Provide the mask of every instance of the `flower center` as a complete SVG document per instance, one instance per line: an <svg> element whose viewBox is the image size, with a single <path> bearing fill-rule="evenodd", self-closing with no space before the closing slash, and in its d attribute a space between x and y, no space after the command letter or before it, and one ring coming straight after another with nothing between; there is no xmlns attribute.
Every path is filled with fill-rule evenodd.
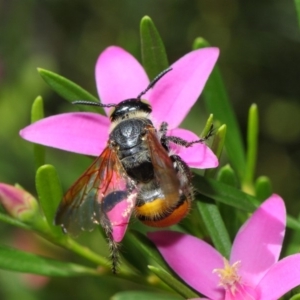
<svg viewBox="0 0 300 300"><path fill-rule="evenodd" d="M215 273L219 276L220 280L219 286L223 287L227 290L229 290L234 294L237 287L241 281L241 277L242 276L238 275L238 270L241 264L241 261L238 261L231 265L229 263L227 259L223 257L224 264L224 268L222 269L215 269L214 268L213 273Z"/></svg>
<svg viewBox="0 0 300 300"><path fill-rule="evenodd" d="M253 287L243 282L241 276L237 273L241 265L241 261L234 262L231 266L227 259L223 258L224 264L224 269L214 269L213 272L217 274L220 279L219 285L225 289L225 300L230 299L234 299L241 300L239 299L248 300L252 300L259 299L257 293Z"/></svg>

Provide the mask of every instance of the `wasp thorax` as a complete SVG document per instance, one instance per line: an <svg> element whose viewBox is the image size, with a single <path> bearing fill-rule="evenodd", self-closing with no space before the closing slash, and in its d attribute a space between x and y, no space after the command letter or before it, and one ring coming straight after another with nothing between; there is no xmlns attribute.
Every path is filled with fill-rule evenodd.
<svg viewBox="0 0 300 300"><path fill-rule="evenodd" d="M120 145L120 149L129 149L134 147L140 144L145 131L145 127L147 124L151 124L151 121L147 119L143 119L133 118L132 119L128 119L124 120L116 125L116 126L113 130L110 135L110 139L114 140L116 144Z"/></svg>

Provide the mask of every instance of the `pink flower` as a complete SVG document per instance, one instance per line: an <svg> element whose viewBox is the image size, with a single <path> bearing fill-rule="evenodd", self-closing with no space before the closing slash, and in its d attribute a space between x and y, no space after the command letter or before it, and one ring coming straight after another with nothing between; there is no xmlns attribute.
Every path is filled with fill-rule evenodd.
<svg viewBox="0 0 300 300"><path fill-rule="evenodd" d="M215 64L219 52L217 48L207 48L193 51L184 56L172 65L173 70L163 77L143 98L149 101L153 108L152 117L157 128L164 121L169 124L169 135L175 135L190 140L197 140L198 138L195 134L187 130L177 128L195 103L200 94L211 71ZM46 118L20 130L21 137L29 141L40 144L86 155L99 156L105 147L108 139L110 122L109 118L95 113L84 113L80 112L62 114ZM103 104L118 103L123 100L135 97L148 86L149 80L144 70L137 60L124 50L118 47L112 46L103 51L97 61L95 73L98 92ZM210 168L218 166L218 160L208 147L204 144L196 144L191 148L176 147L177 152L191 167L200 168Z"/></svg>
<svg viewBox="0 0 300 300"><path fill-rule="evenodd" d="M142 98L148 100L152 106L152 121L157 129L163 121L168 122L168 135L178 136L189 141L198 140L197 135L190 131L178 127L198 98L216 62L219 52L218 48L207 48L193 51L184 56L172 65L172 70L156 83L153 89L149 90ZM20 131L21 137L32 142L87 155L99 156L107 145L110 122L108 117L99 114L79 112L80 113L66 113L46 118L26 127ZM149 80L143 68L135 58L123 49L115 46L111 46L102 52L96 64L95 72L97 88L101 101L105 104L112 103L116 104L126 99L137 97L149 85ZM179 155L190 167L203 169L217 167L218 161L215 155L205 144L198 143L189 148L179 147L175 145L170 145L172 151ZM115 230L118 225L121 232L118 238L114 232L115 240L120 240L123 236L123 225L127 226L130 214L126 213L124 219L124 211L132 211L132 202L130 208L123 202L118 209L109 216ZM105 108L106 114L110 110Z"/></svg>
<svg viewBox="0 0 300 300"><path fill-rule="evenodd" d="M39 210L37 201L33 196L24 190L4 183L0 183L0 203L4 208L7 212L11 216L22 221L29 222L37 215Z"/></svg>
<svg viewBox="0 0 300 300"><path fill-rule="evenodd" d="M192 236L173 231L164 231L149 233L149 238L154 242L169 265L183 280L200 293L213 300L230 299L252 299L267 300L278 299L293 288L300 284L300 254L291 255L278 261L285 232L286 216L284 201L278 195L271 195L254 213L238 232L233 244L229 262L209 244Z"/></svg>

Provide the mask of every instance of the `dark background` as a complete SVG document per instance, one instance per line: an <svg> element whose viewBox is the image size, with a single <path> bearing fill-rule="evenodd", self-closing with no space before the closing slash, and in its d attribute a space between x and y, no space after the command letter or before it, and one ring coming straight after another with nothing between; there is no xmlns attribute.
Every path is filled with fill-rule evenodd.
<svg viewBox="0 0 300 300"><path fill-rule="evenodd" d="M271 177L274 191L284 197L288 205L288 211L296 216L300 209L300 146L300 66L300 33L293 1L281 0L163 0L123 1L95 0L0 0L0 181L13 184L17 182L34 194L34 175L35 169L31 144L18 137L18 131L30 123L30 107L35 97L41 94L44 99L46 116L74 110L74 108L51 90L40 77L35 68L41 67L63 75L96 95L94 76L94 66L99 53L111 44L120 45L140 59L139 24L142 17L148 14L156 25L166 46L170 64L190 50L195 37L203 37L222 51L218 62L232 104L245 138L248 110L251 103L257 103L260 116L260 138L257 171L257 176L264 175ZM127 285L120 281L108 281L101 284L94 279L53 279L44 289L34 292L21 279L15 280L15 274L1 271L0 276L0 295L6 299L18 299L22 293L22 300L52 297L63 299L63 293L69 293L67 297L75 299L86 299L86 293L80 289L88 290L90 299L107 299L109 295ZM90 161L82 156L52 149L47 151L47 162L56 166L65 189L85 170ZM12 239L11 228L3 225L0 233L6 241ZM209 114L201 103L197 103L194 111L199 112L205 119ZM194 112L184 124L192 128L198 118Z"/></svg>

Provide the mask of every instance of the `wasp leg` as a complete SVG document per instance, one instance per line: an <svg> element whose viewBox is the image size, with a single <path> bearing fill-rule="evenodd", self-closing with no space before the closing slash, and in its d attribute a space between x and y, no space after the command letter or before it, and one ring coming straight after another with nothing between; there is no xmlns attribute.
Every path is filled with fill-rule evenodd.
<svg viewBox="0 0 300 300"><path fill-rule="evenodd" d="M165 138L166 136L167 131L168 127L168 126L167 122L162 122L161 127L160 125L159 133L161 137L161 138Z"/></svg>
<svg viewBox="0 0 300 300"><path fill-rule="evenodd" d="M160 127L159 132L161 142L164 147L168 150L169 150L169 142L172 142L178 145L186 147L189 147L196 143L203 143L207 141L213 134L214 132L214 128L212 124L206 136L197 140L189 142L179 137L173 136L166 136L168 124L165 122L163 122Z"/></svg>
<svg viewBox="0 0 300 300"><path fill-rule="evenodd" d="M117 272L117 268L119 264L120 260L119 253L119 243L115 242L113 238L112 231L112 227L110 222L106 214L103 214L101 222L101 225L104 230L108 240L109 250L111 258L112 265L111 268L113 274L116 274Z"/></svg>

